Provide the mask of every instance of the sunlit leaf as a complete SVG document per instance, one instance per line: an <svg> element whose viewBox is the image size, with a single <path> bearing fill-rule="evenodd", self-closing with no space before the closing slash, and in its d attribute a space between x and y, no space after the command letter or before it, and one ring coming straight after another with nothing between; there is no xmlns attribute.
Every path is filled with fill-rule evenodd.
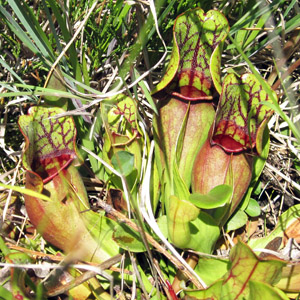
<svg viewBox="0 0 300 300"><path fill-rule="evenodd" d="M260 215L261 211L260 207L258 203L255 199L251 198L250 199L248 205L245 211L248 215L252 217L256 217Z"/></svg>
<svg viewBox="0 0 300 300"><path fill-rule="evenodd" d="M247 223L248 219L248 218L244 211L238 210L229 220L226 224L226 230L227 232L235 230L242 227Z"/></svg>
<svg viewBox="0 0 300 300"><path fill-rule="evenodd" d="M170 196L169 205L169 209L167 217L168 217L168 234L172 242L178 247L185 248L188 244L191 238L190 221L195 220L200 212L201 211L188 201L184 200L180 200L180 199L174 196Z"/></svg>
<svg viewBox="0 0 300 300"><path fill-rule="evenodd" d="M190 222L190 226L189 226L191 234L191 238L189 242L186 246L187 248L204 253L212 253L214 249L216 243L219 238L220 234L220 230L219 225L213 217L207 213L205 211L201 210L198 217Z"/></svg>
<svg viewBox="0 0 300 300"><path fill-rule="evenodd" d="M283 266L282 275L280 281L276 284L276 288L277 287L284 291L292 293L299 293L300 281L300 263L298 262L291 262L293 263L288 263L284 268Z"/></svg>
<svg viewBox="0 0 300 300"><path fill-rule="evenodd" d="M217 11L211 10L206 13L201 9L197 8L186 12L178 17L175 22L173 32L174 44L170 62L165 75L160 83L156 87L153 94L158 92L167 87L170 94L175 95L187 100L211 99L211 90L213 86L213 80L216 81L218 86L220 85L220 78L219 69L213 69L213 78L211 74L210 66L215 64L220 65L220 51L217 55L213 55L214 50L217 49L220 44L225 38L229 30L229 26L225 17ZM175 91L172 85L173 80L178 81L175 83Z"/></svg>
<svg viewBox="0 0 300 300"><path fill-rule="evenodd" d="M212 189L209 193L205 195L198 193L194 193L189 196L189 201L199 208L207 209L211 209L215 208L220 207L231 201L232 195L233 190L231 186L223 184L224 185L219 185Z"/></svg>
<svg viewBox="0 0 300 300"><path fill-rule="evenodd" d="M230 263L228 259L224 259L213 257L207 257L203 256L205 257L200 257L197 265L195 269L196 273L200 276L208 286L211 285L224 276L230 267Z"/></svg>
<svg viewBox="0 0 300 300"><path fill-rule="evenodd" d="M61 108L31 107L28 114L19 118L19 124L21 131L25 138L25 150L23 156L23 165L26 171L26 182L25 187L37 193L42 193L49 197L52 201L44 201L34 195L24 195L26 209L31 222L47 241L68 253L78 251L83 259L92 260L100 262L110 257L109 253L116 253L114 241L109 247L99 247L99 242L103 243L102 239L112 233L112 229L104 218L90 210L87 194L81 177L74 165L78 158L76 147L76 128L71 116L57 116L66 112ZM93 214L97 220L95 224L87 221L87 217ZM88 226L95 226L94 230L89 229Z"/></svg>
<svg viewBox="0 0 300 300"><path fill-rule="evenodd" d="M255 281L254 280L249 282L250 291L249 300L265 299L280 300L289 300L290 298L285 295L285 293L280 290L269 285L263 282Z"/></svg>
<svg viewBox="0 0 300 300"><path fill-rule="evenodd" d="M126 176L130 174L133 170L134 166L134 156L133 154L126 151L120 151L116 153L115 153L111 159L111 162L114 168L123 175Z"/></svg>
<svg viewBox="0 0 300 300"><path fill-rule="evenodd" d="M139 233L139 232L134 231L129 227L125 225L122 225L117 227L113 234L113 238L121 248L133 252L145 252L146 248Z"/></svg>
<svg viewBox="0 0 300 300"><path fill-rule="evenodd" d="M59 170L66 168L77 156L75 143L76 135L76 131L74 122L72 118L62 117L58 118L55 116L64 112L64 110L57 108L31 107L28 114L19 118L19 126L25 138L26 148L23 157L23 166L29 171L37 174L46 182L59 172Z"/></svg>
<svg viewBox="0 0 300 300"><path fill-rule="evenodd" d="M251 74L244 74L240 78L233 73L226 76L223 83L223 87L217 112L214 131L212 140L214 144L218 144L227 151L232 152L241 152L242 150L253 149L258 143L258 148L261 149L262 134L266 125L266 121L273 111L261 102L272 102L265 90L257 79L255 75Z"/></svg>
<svg viewBox="0 0 300 300"><path fill-rule="evenodd" d="M267 292L269 293L272 286L278 282L280 278L282 269L286 263L278 260L264 260L257 257L248 246L241 242L238 242L236 246L231 250L230 255L231 268L228 271L222 278L206 290L187 292L188 296L185 299L195 299L235 300L249 299L251 291L250 282L255 281L271 285ZM274 291L271 290L275 295L278 290L274 288Z"/></svg>

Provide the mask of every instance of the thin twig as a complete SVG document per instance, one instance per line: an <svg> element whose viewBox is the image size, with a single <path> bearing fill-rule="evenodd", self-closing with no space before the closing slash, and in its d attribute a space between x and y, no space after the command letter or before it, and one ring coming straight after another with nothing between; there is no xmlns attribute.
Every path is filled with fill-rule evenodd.
<svg viewBox="0 0 300 300"><path fill-rule="evenodd" d="M197 288L201 289L203 288L190 272L186 269L186 267L180 262L163 247L149 234L145 232L145 236L147 240L157 251L161 253L165 256L191 281ZM114 209L111 205L109 205L104 201L99 199L98 202L99 206L105 210L108 213L115 217L118 221L119 222L124 223L134 230L135 231L139 231L139 229L137 225L123 214Z"/></svg>
<svg viewBox="0 0 300 300"><path fill-rule="evenodd" d="M268 163L266 163L266 167L267 167L272 171L276 173L277 175L281 177L289 183L295 188L299 191L300 191L300 185L298 184L290 178L284 174Z"/></svg>

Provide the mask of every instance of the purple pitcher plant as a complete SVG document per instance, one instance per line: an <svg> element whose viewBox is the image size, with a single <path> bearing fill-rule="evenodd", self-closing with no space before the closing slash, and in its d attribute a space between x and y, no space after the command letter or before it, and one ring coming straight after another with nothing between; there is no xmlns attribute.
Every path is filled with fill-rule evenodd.
<svg viewBox="0 0 300 300"><path fill-rule="evenodd" d="M259 79L252 74L237 75L229 74L221 81L221 54L224 41L229 31L228 21L220 12L211 10L206 13L198 8L180 15L175 21L173 32L173 50L165 75L153 91L153 95L158 101L159 113L154 122L154 135L157 141L156 162L161 177L162 197L166 210L169 238L178 247L210 252L218 237L219 227L223 226L236 209L248 189L252 177L253 157L260 155L263 147L263 134L272 110L262 102L271 101L263 89ZM199 232L202 232L204 240L199 238Z"/></svg>
<svg viewBox="0 0 300 300"><path fill-rule="evenodd" d="M111 239L109 246L103 242L112 237L113 223L105 217L90 211L87 194L81 177L76 167L81 162L76 146L76 129L72 116L57 116L66 113L62 108L31 107L27 115L19 117L19 125L25 140L25 149L22 160L26 173L26 188L49 197L51 201L46 201L34 196L25 195L25 204L28 215L31 222L46 240L66 253L72 253L78 258L97 262L101 262L118 253L118 247Z"/></svg>

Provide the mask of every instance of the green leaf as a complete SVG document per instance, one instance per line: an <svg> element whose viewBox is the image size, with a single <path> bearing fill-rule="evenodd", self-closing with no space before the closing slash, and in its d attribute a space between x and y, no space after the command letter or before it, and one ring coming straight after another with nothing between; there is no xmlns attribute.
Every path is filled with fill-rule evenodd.
<svg viewBox="0 0 300 300"><path fill-rule="evenodd" d="M13 300L13 296L12 293L2 286L0 286L0 299L3 300Z"/></svg>
<svg viewBox="0 0 300 300"><path fill-rule="evenodd" d="M220 236L220 231L218 223L214 219L214 218L207 213L201 210L199 215L196 219L191 221L189 226L191 237L189 243L187 243L186 247L202 253L211 253L214 251L215 245Z"/></svg>
<svg viewBox="0 0 300 300"><path fill-rule="evenodd" d="M8 2L19 19L23 27L24 26L30 37L38 48L41 54L50 61L54 61L53 51L45 33L38 22L37 23L36 17L31 8L26 3L22 3L18 0L9 0Z"/></svg>
<svg viewBox="0 0 300 300"><path fill-rule="evenodd" d="M250 291L249 282L252 280L259 281L271 284L275 284L280 278L282 268L286 263L281 261L275 260L262 260L258 259L256 255L252 251L249 247L241 242L237 242L239 243L231 250L230 254L231 268L225 276L225 287L222 292L226 295L230 295L229 299L233 299L238 295L246 298ZM225 296L224 300L227 298Z"/></svg>
<svg viewBox="0 0 300 300"><path fill-rule="evenodd" d="M26 295L24 287L25 287L25 282L26 270L25 270L21 268L11 268L11 280L10 280L13 297L13 299L18 299L17 297L21 298L23 300L30 300ZM16 252L10 252L6 257L6 259L8 263L17 264L26 264L31 263L31 259L26 253Z"/></svg>
<svg viewBox="0 0 300 300"><path fill-rule="evenodd" d="M197 265L195 269L196 272L199 276L208 286L212 284L224 276L230 267L230 262L226 259L221 259L213 257L200 257Z"/></svg>
<svg viewBox="0 0 300 300"><path fill-rule="evenodd" d="M226 232L233 231L242 227L247 223L248 219L248 218L244 211L238 210L229 220L226 225Z"/></svg>
<svg viewBox="0 0 300 300"><path fill-rule="evenodd" d="M232 73L226 76L223 83L222 93L217 111L212 141L216 144L220 145L225 151L232 152L239 152L257 147L258 152L260 152L262 142L262 138L267 119L269 118L273 111L267 106L261 103L265 102L271 103L272 102L268 94L257 79L255 75L251 74L243 74L240 78Z"/></svg>
<svg viewBox="0 0 300 300"><path fill-rule="evenodd" d="M126 151L118 151L112 156L111 161L112 164L115 169L116 170L120 173L125 176L129 175L133 170L134 168L134 156L133 154Z"/></svg>
<svg viewBox="0 0 300 300"><path fill-rule="evenodd" d="M224 206L227 203L229 203L232 197L233 190L231 186L224 184L223 185L219 185L212 189L209 193L205 195L198 193L194 193L189 196L189 201L199 208L206 209L211 209Z"/></svg>
<svg viewBox="0 0 300 300"><path fill-rule="evenodd" d="M258 203L255 199L251 198L250 199L248 205L245 211L249 216L254 217L258 217L260 215L261 211L260 207Z"/></svg>
<svg viewBox="0 0 300 300"><path fill-rule="evenodd" d="M64 83L64 79L62 74L58 67L56 68L51 75L49 81L47 85L47 89L48 88L60 91L67 92L67 89ZM62 97L49 95L45 95L44 97L45 101L48 105L61 107L62 108L66 110L67 110L68 103L68 99Z"/></svg>
<svg viewBox="0 0 300 300"><path fill-rule="evenodd" d="M122 248L128 251L135 252L145 252L146 248L139 233L139 232L134 231L133 229L128 226L125 225L125 224L121 224L116 227L116 229L113 234L113 240Z"/></svg>
<svg viewBox="0 0 300 300"><path fill-rule="evenodd" d="M221 295L222 290L223 282L222 280L219 280L205 290L197 291L191 291L187 292L186 300L223 300L222 296Z"/></svg>
<svg viewBox="0 0 300 300"><path fill-rule="evenodd" d="M188 294L186 298L189 300L194 299L205 300L203 299L225 300L250 299L251 288L250 285L253 280L270 285L276 284L280 278L281 272L286 263L278 260L263 260L258 258L247 245L239 241L231 251L230 254L230 258L231 266L227 273L220 279L206 290L186 292ZM274 298L265 298L269 300ZM259 297L257 299L264 299Z"/></svg>
<svg viewBox="0 0 300 300"><path fill-rule="evenodd" d="M0 183L0 187L4 188L5 189L10 189L20 193L25 194L32 197L36 197L42 200L47 201L52 201L49 197L45 195L35 191L28 189L22 187L16 186L7 185Z"/></svg>
<svg viewBox="0 0 300 300"><path fill-rule="evenodd" d="M249 300L265 299L280 300L289 300L290 298L286 296L286 294L282 291L263 282L262 282L251 280L249 283L250 291Z"/></svg>
<svg viewBox="0 0 300 300"><path fill-rule="evenodd" d="M182 248L186 248L189 242L190 242L191 236L190 221L195 220L199 214L200 210L192 204L186 200L182 200L174 196L170 196L169 203L169 208L167 216L168 218L168 235L172 242L178 247Z"/></svg>
<svg viewBox="0 0 300 300"><path fill-rule="evenodd" d="M171 94L187 100L212 99L211 94L211 88L213 84L213 80L210 71L210 64L220 64L213 59L211 62L211 57L218 58L212 53L225 38L229 30L229 26L227 20L222 14L215 10L211 10L206 13L201 9L197 8L186 12L178 17L175 21L173 33L173 37L174 41L172 55L166 73L161 81L154 90L153 94L157 93L170 85L171 90ZM220 70L214 69L214 81L220 82ZM173 78L175 80L174 84L179 88L179 92L175 91L172 85Z"/></svg>

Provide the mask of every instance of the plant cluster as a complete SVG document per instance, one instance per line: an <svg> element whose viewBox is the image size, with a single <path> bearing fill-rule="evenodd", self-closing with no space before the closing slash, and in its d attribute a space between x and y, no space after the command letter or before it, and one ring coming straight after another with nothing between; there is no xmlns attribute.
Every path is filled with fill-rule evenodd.
<svg viewBox="0 0 300 300"><path fill-rule="evenodd" d="M275 168L269 163L275 136L271 126L279 116L287 133L281 134L288 143L296 174L288 178L281 170L277 174L285 177L293 189L285 193L295 200L299 189L297 181L298 144L300 136L295 116L282 111L288 104L297 108L297 97L285 84L300 62L294 58L300 39L296 0L288 4L278 0L268 4L263 1L250 1L229 4L225 1L147 1L57 2L52 0L37 2L7 0L0 5L3 53L0 57L1 71L1 120L6 140L0 136L1 149L13 162L3 164L1 207L4 224L0 239L3 265L8 267L1 270L0 299L91 299L129 298L162 299L296 299L299 295L300 273L298 241L300 205L288 205L286 210L276 216L276 226L261 231L264 209L258 200L268 185L260 180L264 167ZM275 61L259 62L252 57L271 46L276 54L279 36L289 37ZM15 137L8 137L9 130L8 122L18 122ZM285 26L271 27L281 18L286 19ZM272 71L262 72L263 65L273 66ZM22 221L21 231L14 227L18 219ZM48 256L52 264L40 266ZM24 137L24 146L19 144L20 137ZM17 106L16 116L10 113ZM291 67L280 71L288 63Z"/></svg>

